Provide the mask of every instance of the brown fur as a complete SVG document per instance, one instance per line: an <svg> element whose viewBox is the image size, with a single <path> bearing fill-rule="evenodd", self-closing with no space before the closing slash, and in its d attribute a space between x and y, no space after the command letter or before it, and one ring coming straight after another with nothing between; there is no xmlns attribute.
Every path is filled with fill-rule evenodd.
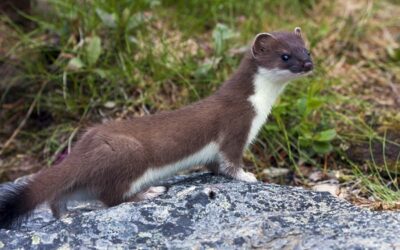
<svg viewBox="0 0 400 250"><path fill-rule="evenodd" d="M125 201L137 200L140 195L137 194L127 198L123 196L130 187L131 183L141 177L147 169L161 167L178 161L197 152L212 141L218 142L219 148L224 157L224 168L220 167L217 162L208 162L207 167L212 171L234 177L242 168L242 155L255 113L253 106L247 99L254 93L253 79L259 67L285 69L298 73L304 62L312 60L304 54L304 43L300 35L293 33L272 33L258 36L251 49L244 57L237 71L223 85L216 93L198 102L174 111L164 112L153 115L122 121L115 121L89 128L77 142L70 154L60 165L45 170L37 174L25 188L27 203L25 210L31 210L37 205L45 201L50 201L53 212L57 217L64 197L78 190L85 190L108 206L113 206ZM293 61L289 63L282 62L281 57L282 52L291 54Z"/></svg>
<svg viewBox="0 0 400 250"><path fill-rule="evenodd" d="M111 122L90 128L76 144L73 150L63 164L75 169L73 178L78 186L84 185L91 189L108 206L116 205L124 201L123 195L129 188L132 181L144 174L147 168L161 166L174 162L198 151L211 141L219 141L221 136L224 135L220 142L221 150L232 163L240 165L241 159L251 120L254 115L253 109L247 98L252 92L252 75L257 66L246 59L240 67L238 72L217 93L205 99L181 109L128 120Z"/></svg>
<svg viewBox="0 0 400 250"><path fill-rule="evenodd" d="M263 33L258 36L254 44L253 49L253 53L258 63L266 66L266 68L271 68L288 69L293 72L296 73L303 71L304 63L312 63L299 30L296 29L294 33L277 32L269 33ZM284 54L290 55L290 60L286 62L282 60L275 60Z"/></svg>

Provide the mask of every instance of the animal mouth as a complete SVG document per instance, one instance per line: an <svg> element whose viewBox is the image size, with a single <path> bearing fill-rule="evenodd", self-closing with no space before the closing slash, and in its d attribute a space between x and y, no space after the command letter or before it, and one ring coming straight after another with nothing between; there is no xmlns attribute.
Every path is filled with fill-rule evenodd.
<svg viewBox="0 0 400 250"><path fill-rule="evenodd" d="M295 69L290 69L291 72L296 75L300 76L304 76L312 74L314 69L313 68L307 69L293 68Z"/></svg>
<svg viewBox="0 0 400 250"><path fill-rule="evenodd" d="M313 69L304 69L296 73L297 75L302 77L305 76L311 75L313 73Z"/></svg>
<svg viewBox="0 0 400 250"><path fill-rule="evenodd" d="M305 76L311 75L313 72L313 70L308 70L310 71L303 71L299 73L300 75Z"/></svg>
<svg viewBox="0 0 400 250"><path fill-rule="evenodd" d="M303 71L296 73L295 74L296 77L304 77L312 74L314 72L311 70L309 71Z"/></svg>

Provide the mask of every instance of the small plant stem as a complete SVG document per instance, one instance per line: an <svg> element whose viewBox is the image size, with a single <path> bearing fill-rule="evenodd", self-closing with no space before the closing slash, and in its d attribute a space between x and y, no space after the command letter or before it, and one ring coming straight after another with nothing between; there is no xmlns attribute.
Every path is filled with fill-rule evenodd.
<svg viewBox="0 0 400 250"><path fill-rule="evenodd" d="M0 155L2 155L5 151L11 144L22 129L25 125L28 119L32 113L35 106L45 86L47 85L48 81L44 81L41 86L40 90L31 104L24 118L19 125L14 131L12 135L10 137L5 143L1 150L0 151Z"/></svg>

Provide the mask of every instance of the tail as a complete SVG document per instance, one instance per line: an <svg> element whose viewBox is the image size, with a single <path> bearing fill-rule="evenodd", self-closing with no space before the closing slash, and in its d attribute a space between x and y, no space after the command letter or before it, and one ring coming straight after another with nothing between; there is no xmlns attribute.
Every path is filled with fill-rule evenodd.
<svg viewBox="0 0 400 250"><path fill-rule="evenodd" d="M57 166L44 170L40 172L30 180L23 183L16 183L6 184L0 187L0 228L9 228L12 226L19 226L24 219L26 219L35 208L46 201L51 200L71 187L72 180L68 176L68 171L65 171L67 166L60 165L62 166Z"/></svg>
<svg viewBox="0 0 400 250"><path fill-rule="evenodd" d="M25 201L27 198L27 191L26 184L17 184L11 183L13 184L7 184L0 188L1 193L0 196L0 228L9 228L13 224L19 224L28 213L28 212L32 210Z"/></svg>

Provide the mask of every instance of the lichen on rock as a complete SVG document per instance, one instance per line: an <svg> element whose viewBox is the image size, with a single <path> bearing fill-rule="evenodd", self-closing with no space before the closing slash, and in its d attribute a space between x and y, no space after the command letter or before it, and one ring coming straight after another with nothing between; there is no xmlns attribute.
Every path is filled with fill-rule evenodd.
<svg viewBox="0 0 400 250"><path fill-rule="evenodd" d="M208 174L196 174L189 176L177 176L165 182L171 187L167 193L157 198L136 203L127 203L107 209L103 208L96 203L78 204L71 204L71 213L59 221L53 218L45 205L37 209L31 218L18 229L0 230L0 246L4 249L52 249L59 248L63 249L90 248L98 249L113 248L129 248L204 249L208 248L225 249L261 248L266 249L313 249L400 248L400 213L390 212L374 212L358 208L344 201L339 200L328 193L311 191L300 188L261 183L246 183Z"/></svg>

